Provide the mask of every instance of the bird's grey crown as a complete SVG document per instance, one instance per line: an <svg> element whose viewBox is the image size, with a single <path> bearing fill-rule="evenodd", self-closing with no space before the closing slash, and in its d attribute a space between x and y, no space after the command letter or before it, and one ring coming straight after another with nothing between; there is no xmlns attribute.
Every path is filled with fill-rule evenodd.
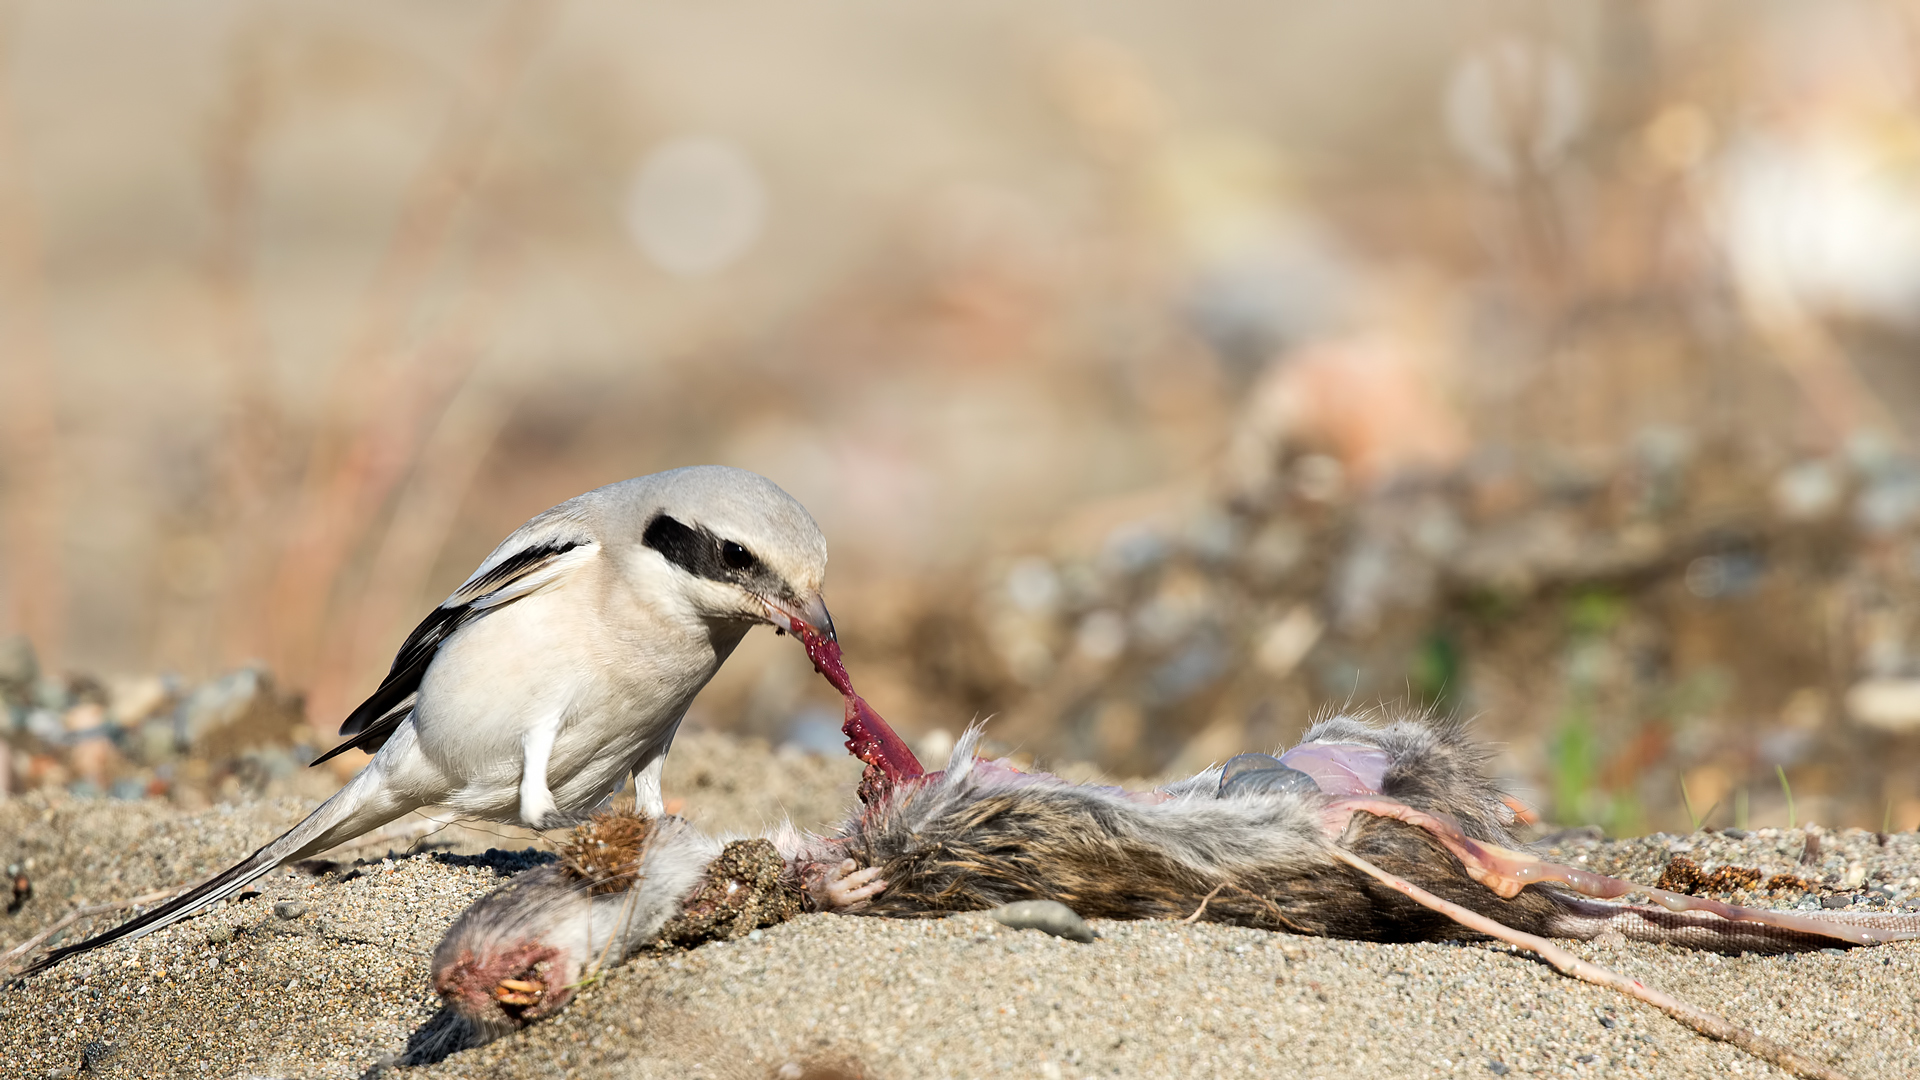
<svg viewBox="0 0 1920 1080"><path fill-rule="evenodd" d="M691 466L609 485L581 498L595 501L596 516L618 519L618 526L600 534L632 536L685 571L700 577L737 584L757 592L785 593L793 588L819 588L828 557L823 534L802 505L772 481L746 470L725 466ZM724 545L731 542L746 550L751 562L730 565Z"/></svg>

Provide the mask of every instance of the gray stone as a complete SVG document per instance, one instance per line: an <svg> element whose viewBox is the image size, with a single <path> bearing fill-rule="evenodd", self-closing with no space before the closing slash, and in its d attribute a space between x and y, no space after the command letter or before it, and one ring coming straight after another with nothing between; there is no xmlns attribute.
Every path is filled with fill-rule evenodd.
<svg viewBox="0 0 1920 1080"><path fill-rule="evenodd" d="M181 705L177 715L177 733L181 742L190 745L196 744L209 734L235 722L247 713L261 689L261 673L253 668L244 668L208 682L195 689Z"/></svg>
<svg viewBox="0 0 1920 1080"><path fill-rule="evenodd" d="M1089 944L1097 937L1085 920L1064 904L1049 900L1014 902L994 909L989 914L998 922L1013 929L1036 929L1054 936Z"/></svg>

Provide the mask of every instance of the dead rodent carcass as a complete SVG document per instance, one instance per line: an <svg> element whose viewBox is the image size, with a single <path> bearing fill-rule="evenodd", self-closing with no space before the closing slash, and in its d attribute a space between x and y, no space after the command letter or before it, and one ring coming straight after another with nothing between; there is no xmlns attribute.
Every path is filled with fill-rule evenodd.
<svg viewBox="0 0 1920 1080"><path fill-rule="evenodd" d="M1920 935L1920 916L1807 915L1736 908L1708 899L1654 890L1541 860L1511 847L1512 812L1484 771L1487 754L1457 725L1409 719L1374 725L1343 716L1314 725L1299 745L1277 757L1248 753L1186 780L1142 792L1070 782L973 757L978 731L961 740L943 771L895 782L826 836L782 828L756 839L716 840L673 818L651 821L613 813L580 830L561 863L527 874L474 904L450 929L435 955L435 985L452 1008L481 1030L505 1030L560 1009L585 974L645 947L731 938L809 910L921 918L1030 900L1058 900L1088 918L1205 920L1294 933L1397 942L1495 937L1535 951L1568 974L1623 989L1714 1037L1728 1039L1805 1076L1838 1074L1725 1021L1574 957L1543 938L1588 939L1610 931L1634 939L1730 952L1773 952L1841 945L1868 945ZM1606 903L1630 892L1651 893L1654 904Z"/></svg>

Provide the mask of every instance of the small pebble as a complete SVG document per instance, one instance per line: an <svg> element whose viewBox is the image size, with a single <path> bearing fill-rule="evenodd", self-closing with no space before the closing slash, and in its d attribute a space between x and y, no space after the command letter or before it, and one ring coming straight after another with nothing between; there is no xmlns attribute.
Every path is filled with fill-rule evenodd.
<svg viewBox="0 0 1920 1080"><path fill-rule="evenodd" d="M1487 1063L1487 1069L1495 1075L1500 1076L1506 1075L1511 1071L1510 1067L1503 1062L1497 1059L1490 1059Z"/></svg>
<svg viewBox="0 0 1920 1080"><path fill-rule="evenodd" d="M1000 924L1017 929L1037 929L1054 936L1085 943L1094 941L1096 935L1087 922L1066 905L1056 901L1043 900L1020 902L1004 905L991 911L990 915Z"/></svg>
<svg viewBox="0 0 1920 1080"><path fill-rule="evenodd" d="M1737 840L1743 840L1749 835L1747 831L1739 828L1728 828L1721 830L1721 835L1730 839Z"/></svg>
<svg viewBox="0 0 1920 1080"><path fill-rule="evenodd" d="M223 944L231 940L235 934L231 926L219 925L209 929L206 935L206 941L213 945Z"/></svg>
<svg viewBox="0 0 1920 1080"><path fill-rule="evenodd" d="M279 919L290 920L298 918L308 912L308 906L304 903L296 901L282 901L274 904L273 912Z"/></svg>
<svg viewBox="0 0 1920 1080"><path fill-rule="evenodd" d="M1851 894L1838 894L1824 897L1820 899L1821 907L1829 909L1838 909L1848 907L1858 898Z"/></svg>
<svg viewBox="0 0 1920 1080"><path fill-rule="evenodd" d="M82 1069L88 1073L97 1072L117 1055L118 1046L102 1041L93 1041L86 1044L82 1052Z"/></svg>

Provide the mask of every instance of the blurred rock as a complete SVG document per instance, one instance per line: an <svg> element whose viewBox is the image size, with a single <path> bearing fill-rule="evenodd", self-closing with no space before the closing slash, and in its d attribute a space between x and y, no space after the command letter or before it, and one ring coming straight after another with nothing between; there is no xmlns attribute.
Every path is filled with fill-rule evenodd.
<svg viewBox="0 0 1920 1080"><path fill-rule="evenodd" d="M150 782L131 777L116 780L111 786L108 792L110 798L122 800L134 800L146 797L149 793L152 786Z"/></svg>
<svg viewBox="0 0 1920 1080"><path fill-rule="evenodd" d="M104 789L111 779L125 770L128 763L111 741L102 733L96 731L76 740L66 753L70 769L80 778Z"/></svg>
<svg viewBox="0 0 1920 1080"><path fill-rule="evenodd" d="M27 733L43 742L56 743L64 741L66 730L61 714L49 708L34 708L26 714L23 726Z"/></svg>
<svg viewBox="0 0 1920 1080"><path fill-rule="evenodd" d="M1845 700L1848 715L1857 722L1883 731L1896 732L1920 731L1920 678L1880 678L1860 681L1848 690Z"/></svg>
<svg viewBox="0 0 1920 1080"><path fill-rule="evenodd" d="M25 661L12 667L10 712L19 722L0 727L1 791L17 792L42 787L63 787L77 795L123 799L171 796L197 806L224 792L233 797L326 788L332 777L304 777L304 765L312 759L300 696L281 693L265 670L249 667L187 689L172 675L115 680L110 686L83 674L53 680ZM31 661L31 649L14 648L11 657Z"/></svg>
<svg viewBox="0 0 1920 1080"><path fill-rule="evenodd" d="M178 756L181 749L176 734L174 721L170 715L150 719L140 725L129 740L130 751L137 759L146 764L158 764Z"/></svg>
<svg viewBox="0 0 1920 1080"><path fill-rule="evenodd" d="M1622 832L1688 822L1690 813L1744 828L1755 816L1787 816L1776 769L1788 770L1796 804L1873 825L1911 798L1898 779L1920 768L1920 516L1888 509L1916 470L1887 450L1865 472L1885 479L1854 489L1829 458L1779 465L1680 431L1651 428L1609 466L1476 455L1448 473L1397 473L1356 490L1302 478L1345 471L1316 445L1270 442L1268 459L1233 463L1223 498L1185 518L1113 529L1101 546L1030 550L978 583L972 603L943 594L916 616L895 659L910 670L920 722L950 724L994 712L994 734L1044 755L1095 761L1122 774L1148 775L1291 739L1321 710L1378 702L1476 715L1482 736L1507 743L1500 765L1562 825L1596 820ZM1702 805L1683 806L1681 776L1716 779ZM1841 709L1822 688L1852 685Z"/></svg>
<svg viewBox="0 0 1920 1080"><path fill-rule="evenodd" d="M249 667L228 674L205 684L186 696L174 715L176 737L182 745L196 749L216 744L229 753L259 745L292 741L301 732L303 704L297 695L284 696L277 692L271 677L261 668Z"/></svg>
<svg viewBox="0 0 1920 1080"><path fill-rule="evenodd" d="M150 717L173 705L177 692L174 680L158 675L118 681L110 686L109 699L111 703L110 713L113 722L122 727L134 728Z"/></svg>
<svg viewBox="0 0 1920 1080"><path fill-rule="evenodd" d="M77 738L93 734L103 734L107 725L107 714L105 708L96 702L83 702L68 709L62 720L65 730Z"/></svg>
<svg viewBox="0 0 1920 1080"><path fill-rule="evenodd" d="M22 634L0 638L0 701L11 707L23 707L30 701L32 689L39 677L38 662L30 641Z"/></svg>
<svg viewBox="0 0 1920 1080"><path fill-rule="evenodd" d="M1782 472L1775 484L1773 494L1776 507L1783 517L1793 521L1818 520L1828 515L1839 505L1844 494L1844 481L1837 468L1826 460L1815 460L1800 463Z"/></svg>

